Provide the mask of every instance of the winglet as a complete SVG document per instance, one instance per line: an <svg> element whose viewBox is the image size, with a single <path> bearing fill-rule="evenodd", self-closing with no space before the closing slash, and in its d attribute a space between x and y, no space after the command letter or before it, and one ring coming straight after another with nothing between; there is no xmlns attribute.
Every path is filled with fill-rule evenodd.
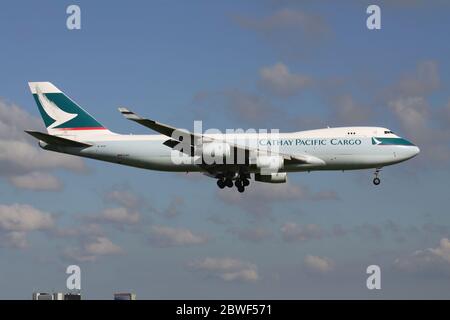
<svg viewBox="0 0 450 320"><path fill-rule="evenodd" d="M120 113L121 112L124 117L130 120L138 120L142 119L142 118L133 112L128 109L123 107L119 107L118 109Z"/></svg>

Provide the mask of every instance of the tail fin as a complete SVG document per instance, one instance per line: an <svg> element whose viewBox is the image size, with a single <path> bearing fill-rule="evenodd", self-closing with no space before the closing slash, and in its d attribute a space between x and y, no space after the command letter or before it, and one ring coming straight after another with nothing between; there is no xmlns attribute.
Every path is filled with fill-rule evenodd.
<svg viewBox="0 0 450 320"><path fill-rule="evenodd" d="M92 133L99 132L95 130L102 130L101 133L110 132L88 113L82 108L57 88L51 82L29 82L29 86L49 134L56 135L67 134L67 131L71 131L76 130L76 133L87 130ZM70 133L76 135L75 131Z"/></svg>

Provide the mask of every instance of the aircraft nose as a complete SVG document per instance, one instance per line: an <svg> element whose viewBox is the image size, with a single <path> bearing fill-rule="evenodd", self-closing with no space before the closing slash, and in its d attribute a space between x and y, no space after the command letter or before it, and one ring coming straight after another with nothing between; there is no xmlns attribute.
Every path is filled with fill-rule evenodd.
<svg viewBox="0 0 450 320"><path fill-rule="evenodd" d="M408 149L405 155L407 159L408 159L412 158L416 156L420 153L420 148L414 145L415 146L410 146L406 149Z"/></svg>

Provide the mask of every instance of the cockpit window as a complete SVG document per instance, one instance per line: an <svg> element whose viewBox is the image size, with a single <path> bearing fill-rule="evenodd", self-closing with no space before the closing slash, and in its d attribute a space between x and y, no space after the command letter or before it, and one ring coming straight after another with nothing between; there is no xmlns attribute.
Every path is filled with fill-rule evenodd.
<svg viewBox="0 0 450 320"><path fill-rule="evenodd" d="M394 132L392 131L384 131L385 134L394 134Z"/></svg>

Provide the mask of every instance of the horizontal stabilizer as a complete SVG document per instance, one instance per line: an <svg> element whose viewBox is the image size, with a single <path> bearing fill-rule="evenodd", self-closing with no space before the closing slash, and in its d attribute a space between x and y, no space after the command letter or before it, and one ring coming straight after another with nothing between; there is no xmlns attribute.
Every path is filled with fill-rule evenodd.
<svg viewBox="0 0 450 320"><path fill-rule="evenodd" d="M29 131L25 130L25 132L37 139L45 142L48 144L53 145L71 147L89 147L93 145L82 142L72 140L39 132L35 131Z"/></svg>

